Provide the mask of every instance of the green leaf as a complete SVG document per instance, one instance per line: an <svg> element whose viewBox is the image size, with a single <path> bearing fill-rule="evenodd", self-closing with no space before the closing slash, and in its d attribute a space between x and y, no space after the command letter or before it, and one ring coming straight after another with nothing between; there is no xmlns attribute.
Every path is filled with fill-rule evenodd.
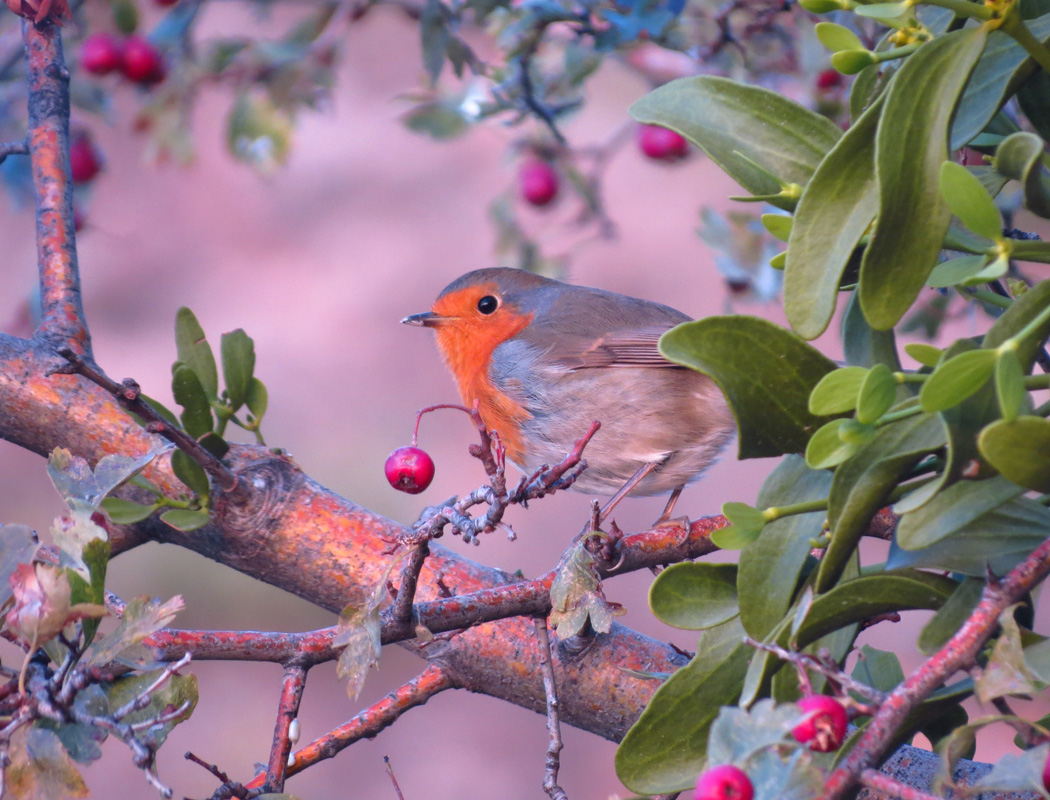
<svg viewBox="0 0 1050 800"><path fill-rule="evenodd" d="M761 534L761 529L751 528L745 528L733 525L729 525L711 532L711 542L721 550L729 551L742 549L755 540Z"/></svg>
<svg viewBox="0 0 1050 800"><path fill-rule="evenodd" d="M426 0L420 20L422 50L424 66L431 85L435 84L442 70L451 37L449 26L451 11L438 0Z"/></svg>
<svg viewBox="0 0 1050 800"><path fill-rule="evenodd" d="M987 349L979 349L961 353L939 364L927 381L923 384L920 394L921 407L927 411L941 411L955 406L981 389L991 376L995 367L996 351Z"/></svg>
<svg viewBox="0 0 1050 800"><path fill-rule="evenodd" d="M850 89L849 104L850 118L854 127L865 111L881 96L886 85L896 68L892 66L887 67L884 75L880 70L879 65L872 65L857 74Z"/></svg>
<svg viewBox="0 0 1050 800"><path fill-rule="evenodd" d="M978 439L978 448L987 461L1006 478L1025 488L1045 493L1050 491L1050 421L1041 417L1025 415L1011 421L1001 420L991 423L982 430Z"/></svg>
<svg viewBox="0 0 1050 800"><path fill-rule="evenodd" d="M15 730L11 735L9 755L10 762L5 771L5 790L16 800L59 800L88 797L90 793L79 772L53 731L38 726L25 726Z"/></svg>
<svg viewBox="0 0 1050 800"><path fill-rule="evenodd" d="M181 307L177 312L175 322L175 333L177 352L177 361L189 367L197 376L208 398L218 399L218 376L215 360L203 330L193 312L188 307Z"/></svg>
<svg viewBox="0 0 1050 800"><path fill-rule="evenodd" d="M726 622L740 613L737 603L737 567L732 564L698 563L686 562L670 566L658 575L650 588L649 599L651 609L657 618L673 627L696 630L711 628Z"/></svg>
<svg viewBox="0 0 1050 800"><path fill-rule="evenodd" d="M72 510L83 509L94 510L105 496L122 483L137 474L158 456L172 450L171 444L154 442L148 451L136 457L112 454L102 457L92 470L85 459L75 456L63 448L55 448L49 456L47 471L56 489Z"/></svg>
<svg viewBox="0 0 1050 800"><path fill-rule="evenodd" d="M961 582L948 600L923 627L918 640L918 649L923 654L929 656L941 649L971 615L982 595L984 583L981 579L967 577Z"/></svg>
<svg viewBox="0 0 1050 800"><path fill-rule="evenodd" d="M68 722L60 723L42 718L36 722L36 726L53 731L70 757L79 763L89 764L99 759L102 754L101 745L108 736L107 732L92 725ZM99 685L89 685L77 692L74 702L74 713L96 717L109 715L110 708L105 694Z"/></svg>
<svg viewBox="0 0 1050 800"><path fill-rule="evenodd" d="M1000 633L996 640L991 654L981 673L975 680L975 693L980 703L988 703L995 698L1013 695L1034 695L1042 688L1040 680L1029 668L1025 661L1019 628L1014 616L1017 606L1011 606L1003 611L998 618Z"/></svg>
<svg viewBox="0 0 1050 800"><path fill-rule="evenodd" d="M856 34L844 26L828 22L819 22L815 27L815 32L819 41L831 52L850 50L866 51L867 49Z"/></svg>
<svg viewBox="0 0 1050 800"><path fill-rule="evenodd" d="M232 407L235 411L245 404L249 392L255 364L254 342L241 328L224 334L221 338L221 355L226 393Z"/></svg>
<svg viewBox="0 0 1050 800"><path fill-rule="evenodd" d="M1027 132L1019 132L1011 135L1002 141L996 149L993 165L1002 175L1021 182L1024 193L1024 200L1026 208L1039 216L1046 218L1050 217L1050 181L1047 176L1047 172L1042 160L1044 144L1038 136Z"/></svg>
<svg viewBox="0 0 1050 800"><path fill-rule="evenodd" d="M1044 139L1050 138L1050 75L1042 70L1038 70L1022 84L1016 96L1019 106L1037 133Z"/></svg>
<svg viewBox="0 0 1050 800"><path fill-rule="evenodd" d="M985 336L984 343L985 348L996 348L1016 336L1043 312L1050 303L1050 280L1045 280L1030 288L1014 301L1011 305L995 322ZM1031 368L1037 355L1041 350L1042 344L1050 333L1050 319L1046 319L1027 337L1018 343L1017 356L1020 361L1023 371L1027 373Z"/></svg>
<svg viewBox="0 0 1050 800"><path fill-rule="evenodd" d="M961 481L943 489L918 509L902 515L898 524L896 541L902 549L915 550L927 547L971 524L978 518L1021 495L1024 489L1000 476L978 481Z"/></svg>
<svg viewBox="0 0 1050 800"><path fill-rule="evenodd" d="M948 228L951 212L939 193L938 184L941 165L947 158L947 133L956 102L985 43L987 32L982 26L950 32L923 45L903 63L890 85L877 132L875 158L879 187L879 214L874 234L862 260L859 287L861 305L869 322L877 329L892 328L914 302L934 266ZM914 109L923 108L923 113L917 116Z"/></svg>
<svg viewBox="0 0 1050 800"><path fill-rule="evenodd" d="M263 382L253 376L249 385L246 399L246 403L250 411L257 421L261 421L267 411L268 405L268 392Z"/></svg>
<svg viewBox="0 0 1050 800"><path fill-rule="evenodd" d="M943 354L943 350L932 345L924 343L910 343L905 345L905 350L907 354L924 366L931 367L935 367Z"/></svg>
<svg viewBox="0 0 1050 800"><path fill-rule="evenodd" d="M682 790L694 784L698 773L703 767L710 728L722 706L734 703L739 694L746 666L754 650L741 642L744 633L739 621L735 619L703 633L698 644L697 655L656 690L642 714L625 736L617 750L615 764L618 777L630 789L640 794L651 795Z"/></svg>
<svg viewBox="0 0 1050 800"><path fill-rule="evenodd" d="M782 190L779 183L805 185L819 162L841 136L841 130L830 120L772 91L713 76L701 76L674 80L649 93L631 106L629 113L640 122L660 125L676 131L703 149L719 166L748 191L755 195L776 195ZM791 198L772 200L774 205L789 210L795 205Z"/></svg>
<svg viewBox="0 0 1050 800"><path fill-rule="evenodd" d="M877 63L876 55L866 50L844 50L831 55L831 64L837 70L847 75L854 75Z"/></svg>
<svg viewBox="0 0 1050 800"><path fill-rule="evenodd" d="M904 550L893 541L887 561L887 567L895 568L907 566L948 570L979 578L984 577L989 570L996 575L1004 575L1032 552L1045 538L1050 525L1050 510L1027 497L1018 497L979 517L931 546L917 550Z"/></svg>
<svg viewBox="0 0 1050 800"><path fill-rule="evenodd" d="M926 281L926 285L933 288L945 288L960 285L969 285L972 279L981 273L990 260L987 254L962 256L939 263L931 272Z"/></svg>
<svg viewBox="0 0 1050 800"><path fill-rule="evenodd" d="M240 91L236 97L227 122L227 143L230 153L239 160L264 173L269 173L286 163L290 150L294 120L288 110L277 105L269 95L256 94L249 91ZM207 391L211 386L200 376Z"/></svg>
<svg viewBox="0 0 1050 800"><path fill-rule="evenodd" d="M942 447L945 441L944 426L936 416L925 414L880 427L872 442L860 449L835 471L830 492L828 517L830 522L831 540L819 567L815 587L818 592L826 592L839 580L872 516L884 505L889 494L903 475L929 453Z"/></svg>
<svg viewBox="0 0 1050 800"><path fill-rule="evenodd" d="M793 222L792 216L768 213L761 215L760 220L762 224L770 234L781 241L786 242L788 241Z"/></svg>
<svg viewBox="0 0 1050 800"><path fill-rule="evenodd" d="M1002 219L994 201L977 178L963 165L946 160L941 166L939 180L940 191L952 212L961 221L964 226L977 235L993 240L1002 239Z"/></svg>
<svg viewBox="0 0 1050 800"><path fill-rule="evenodd" d="M208 497L210 490L209 479L204 469L181 450L175 450L172 455L171 463L173 472L193 493L202 498Z"/></svg>
<svg viewBox="0 0 1050 800"><path fill-rule="evenodd" d="M164 603L143 597L135 598L128 602L117 628L94 642L84 654L83 663L92 666L102 666L114 660L120 660L125 652L134 647L151 634L169 625L176 615L185 608L185 604L181 596L176 596Z"/></svg>
<svg viewBox="0 0 1050 800"><path fill-rule="evenodd" d="M746 631L756 639L763 640L784 616L792 604L798 583L811 549L811 540L820 533L826 512L818 511L781 517L766 524L757 540L746 546L740 554L737 585L741 618ZM828 471L808 469L802 458L796 455L786 456L765 481L756 501L769 508L820 499L827 496L832 476Z"/></svg>
<svg viewBox="0 0 1050 800"><path fill-rule="evenodd" d="M912 8L913 4L905 0L904 2L893 2L875 3L867 5L858 5L854 10L856 14L885 22L896 20Z"/></svg>
<svg viewBox="0 0 1050 800"><path fill-rule="evenodd" d="M849 420L843 419L836 419L827 423L815 432L807 444L805 455L805 459L808 466L813 469L830 469L840 464L852 456L857 450L859 445L847 441L841 436L842 430Z"/></svg>
<svg viewBox="0 0 1050 800"><path fill-rule="evenodd" d="M159 748L165 741L167 736L176 725L188 719L194 711L199 697L197 676L174 674L149 694L149 703L144 707L133 711L122 718L121 722L131 725L145 725L134 735L141 741L151 741ZM162 675L162 668L152 671L126 676L115 681L106 688L110 709L117 710L141 695ZM182 712L162 723L146 724L162 715L182 708Z"/></svg>
<svg viewBox="0 0 1050 800"><path fill-rule="evenodd" d="M856 418L859 423L874 424L879 419L890 409L896 398L897 384L889 367L883 364L876 364L868 373L863 382L858 395Z"/></svg>
<svg viewBox="0 0 1050 800"><path fill-rule="evenodd" d="M157 509L158 505L146 505L115 497L109 497L102 500L101 507L114 523L122 525L132 524L146 519Z"/></svg>
<svg viewBox="0 0 1050 800"><path fill-rule="evenodd" d="M39 543L36 533L28 526L16 524L6 525L0 524L0 605L6 605L8 600L12 595L9 579L19 564L27 564L31 563L39 547Z"/></svg>
<svg viewBox="0 0 1050 800"><path fill-rule="evenodd" d="M174 508L161 514L160 519L166 524L181 531L186 532L198 529L206 525L210 520L209 512L203 509L199 510Z"/></svg>
<svg viewBox="0 0 1050 800"><path fill-rule="evenodd" d="M1044 770L1050 755L1050 744L1043 744L1020 753L1005 753L993 766L991 771L981 776L973 785L989 795L995 793L1016 794L1014 793L1039 794L1045 797Z"/></svg>
<svg viewBox="0 0 1050 800"><path fill-rule="evenodd" d="M211 431L214 425L211 406L206 393L195 371L183 363L179 363L173 368L172 389L174 398L183 408L181 416L182 426L191 437L198 438Z"/></svg>
<svg viewBox="0 0 1050 800"><path fill-rule="evenodd" d="M995 372L995 386L1001 414L1006 422L1010 422L1016 419L1023 409L1028 398L1024 382L1024 373L1016 353L1010 350L998 353Z"/></svg>
<svg viewBox="0 0 1050 800"><path fill-rule="evenodd" d="M810 396L808 406L810 412L816 415L825 416L853 411L856 407L858 395L869 371L865 367L851 366L834 370L826 374L815 386Z"/></svg>
<svg viewBox="0 0 1050 800"><path fill-rule="evenodd" d="M218 459L224 458L230 449L230 445L221 437L212 431L200 437L199 442L206 450Z"/></svg>
<svg viewBox="0 0 1050 800"><path fill-rule="evenodd" d="M852 677L873 688L883 692L890 692L906 679L898 657L895 653L878 649L866 644L860 648L860 656L851 674Z"/></svg>
<svg viewBox="0 0 1050 800"><path fill-rule="evenodd" d="M1027 85L1026 79L1035 69L1034 61L1030 59L1027 51L1010 36L1000 29L989 34L984 51L974 68L958 106L951 130L950 150L956 150L964 146L984 129L1004 104L1022 84ZM1045 41L1050 35L1050 15L1025 23L1037 39Z"/></svg>
<svg viewBox="0 0 1050 800"><path fill-rule="evenodd" d="M728 398L738 423L741 458L764 457L803 451L810 434L823 421L808 412L808 399L812 389L823 375L835 368L834 363L793 334L767 321L747 316L711 317L677 326L660 339L660 350L668 360L702 371L714 378Z"/></svg>
<svg viewBox="0 0 1050 800"><path fill-rule="evenodd" d="M744 503L736 502L727 502L722 505L722 514L735 526L752 529L757 533L766 524L766 518L763 511Z"/></svg>

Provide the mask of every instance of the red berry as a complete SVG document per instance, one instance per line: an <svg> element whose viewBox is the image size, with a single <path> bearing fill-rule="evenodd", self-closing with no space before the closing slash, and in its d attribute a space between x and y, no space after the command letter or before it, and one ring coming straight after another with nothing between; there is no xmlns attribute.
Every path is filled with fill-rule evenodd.
<svg viewBox="0 0 1050 800"><path fill-rule="evenodd" d="M519 184L522 197L529 203L538 207L542 207L551 203L557 195L559 188L559 180L557 172L549 162L538 160L529 160L524 163L519 172Z"/></svg>
<svg viewBox="0 0 1050 800"><path fill-rule="evenodd" d="M411 494L417 494L423 491L430 485L435 473L435 466L433 461L427 453L421 449L413 446L408 446L399 448L392 452L385 463L385 474L388 481L393 488Z"/></svg>
<svg viewBox="0 0 1050 800"><path fill-rule="evenodd" d="M637 136L638 145L644 154L651 159L668 162L672 162L686 158L689 154L689 145L686 139L676 132L661 126L644 124L639 126Z"/></svg>
<svg viewBox="0 0 1050 800"><path fill-rule="evenodd" d="M1050 757L1049 755L1044 767L1043 774L1042 778L1044 787L1048 791L1050 791Z"/></svg>
<svg viewBox="0 0 1050 800"><path fill-rule="evenodd" d="M89 135L85 133L77 133L72 135L72 140L70 146L70 162L71 176L74 183L86 183L95 178L102 168L102 160Z"/></svg>
<svg viewBox="0 0 1050 800"><path fill-rule="evenodd" d="M752 800L754 793L753 785L745 772L736 766L729 764L723 764L707 770L699 776L695 787L694 800Z"/></svg>
<svg viewBox="0 0 1050 800"><path fill-rule="evenodd" d="M162 55L153 44L143 37L132 35L127 38L124 43L123 54L121 69L125 77L134 82L142 84L155 84L163 81L166 76L166 69Z"/></svg>
<svg viewBox="0 0 1050 800"><path fill-rule="evenodd" d="M833 69L828 69L819 73L816 79L816 88L823 90L827 90L841 86L843 82L843 74Z"/></svg>
<svg viewBox="0 0 1050 800"><path fill-rule="evenodd" d="M169 7L175 5L179 0L154 0L157 6L164 7Z"/></svg>
<svg viewBox="0 0 1050 800"><path fill-rule="evenodd" d="M796 740L817 752L827 752L838 750L845 738L848 722L848 714L840 702L833 698L823 695L811 695L800 700L797 705L807 716L791 732Z"/></svg>
<svg viewBox="0 0 1050 800"><path fill-rule="evenodd" d="M105 75L121 67L122 55L120 43L113 35L106 33L96 33L85 38L80 49L80 64L83 69L92 74L99 75Z"/></svg>

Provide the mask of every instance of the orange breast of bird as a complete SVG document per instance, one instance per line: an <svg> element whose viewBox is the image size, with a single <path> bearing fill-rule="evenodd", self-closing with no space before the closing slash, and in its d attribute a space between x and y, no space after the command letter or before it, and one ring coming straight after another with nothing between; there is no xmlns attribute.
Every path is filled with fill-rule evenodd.
<svg viewBox="0 0 1050 800"><path fill-rule="evenodd" d="M511 461L523 463L524 444L521 434L521 423L531 416L524 407L496 387L490 379L489 366L493 352L500 344L521 332L532 320L532 314L511 313L509 308L500 314L489 317L472 313L479 299L494 290L494 286L483 285L470 287L441 296L432 307L432 311L450 319L435 329L437 343L443 358L454 377L464 404L472 408L477 401L482 419L490 430L498 431Z"/></svg>

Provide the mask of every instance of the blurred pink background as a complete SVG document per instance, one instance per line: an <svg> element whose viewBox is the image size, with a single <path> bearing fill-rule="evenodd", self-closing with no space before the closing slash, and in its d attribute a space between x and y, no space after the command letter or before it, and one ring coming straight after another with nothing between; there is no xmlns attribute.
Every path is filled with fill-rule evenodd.
<svg viewBox="0 0 1050 800"><path fill-rule="evenodd" d="M419 30L398 16L378 11L351 30L331 109L301 118L289 166L266 179L233 161L222 145L228 94L205 94L195 119L200 156L190 169L145 165L143 140L130 131L131 89L118 88L112 128L89 121L108 160L88 208L88 225L78 237L85 303L98 362L116 379L133 375L148 393L168 402L174 313L182 304L193 308L214 344L221 332L242 326L256 341L257 372L270 389L270 408L263 427L268 444L288 449L309 475L360 504L409 524L426 504L479 486L484 474L466 450L474 435L465 417L446 411L424 418L420 442L438 462L437 477L428 492L415 498L391 490L381 464L392 449L409 441L417 408L458 399L428 333L397 324L404 315L425 310L443 285L467 270L493 264L488 202L514 180L515 163L505 157L505 145L520 132L489 123L466 138L442 145L407 131L397 118L407 107L397 96L419 86ZM395 797L380 757L389 755L406 798L540 798L546 735L542 716L458 690L440 695L385 732L290 780L286 790L300 797ZM673 167L657 166L628 145L611 163L605 186L608 211L619 224L619 239L562 249L571 256L572 281L665 302L697 317L725 312L725 287L696 231L701 205L726 209L738 187L700 156ZM161 776L179 796L206 797L216 788L213 777L181 759L187 749L245 782L268 755L281 672L271 665L197 663L202 699L194 718L176 729L158 758ZM188 603L179 627L305 630L332 624L333 615L181 549L149 544L113 562L110 585L120 596L182 594ZM551 566L587 514L589 498L571 492L511 513L518 541L489 536L476 549L448 536L442 543L488 564L533 575ZM392 646L357 702L350 702L327 664L310 672L301 717L303 743L321 735L419 672L422 662ZM62 507L39 458L0 441L0 522L30 524L43 534ZM36 280L32 218L6 201L0 232L9 267L0 274L0 324L12 331ZM648 87L611 61L596 79L591 104L565 128L575 144L602 141L627 120L626 108ZM613 773L614 744L568 729L561 781L571 798L628 797ZM752 501L772 461L736 462L731 452L700 483L688 489L677 509L693 517L716 513L724 500ZM119 743L107 743L102 761L84 771L96 798L155 798ZM648 572L609 582L606 594L628 608L624 623L689 649L697 637L655 623L646 606ZM544 241L570 242L577 201L566 198L550 212L521 211L530 223L545 225ZM623 529L637 529L657 517L663 498L626 501L615 516ZM892 649L914 639L915 627L881 625L865 639ZM206 24L245 24L229 8ZM834 330L818 344L832 356L840 354ZM737 309L780 319L775 305ZM992 742L981 753L993 758L1004 745Z"/></svg>

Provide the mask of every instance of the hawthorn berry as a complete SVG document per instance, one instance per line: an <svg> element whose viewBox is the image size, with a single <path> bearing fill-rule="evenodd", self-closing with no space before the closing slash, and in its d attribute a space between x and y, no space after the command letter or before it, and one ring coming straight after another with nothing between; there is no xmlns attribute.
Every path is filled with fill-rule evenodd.
<svg viewBox="0 0 1050 800"><path fill-rule="evenodd" d="M120 68L122 61L122 52L120 43L116 37L108 33L96 33L85 38L80 49L80 65L87 72L97 75L104 75Z"/></svg>
<svg viewBox="0 0 1050 800"><path fill-rule="evenodd" d="M821 90L828 90L839 87L843 84L844 77L843 74L833 69L829 69L823 71L818 74L815 83L817 88Z"/></svg>
<svg viewBox="0 0 1050 800"><path fill-rule="evenodd" d="M842 704L834 698L823 695L811 695L801 699L796 705L807 715L792 731L793 737L813 751L820 752L830 752L838 749L844 741L848 724L848 714Z"/></svg>
<svg viewBox="0 0 1050 800"><path fill-rule="evenodd" d="M435 465L430 456L423 450L414 446L406 446L395 449L385 462L385 474L388 481L393 488L410 494L417 494L423 491L430 485L435 473Z"/></svg>
<svg viewBox="0 0 1050 800"><path fill-rule="evenodd" d="M85 131L72 134L72 140L70 144L70 162L71 176L74 183L81 184L89 182L95 178L102 168L102 159L91 138Z"/></svg>
<svg viewBox="0 0 1050 800"><path fill-rule="evenodd" d="M1044 788L1048 791L1050 791L1050 756L1049 754L1046 763L1045 763L1042 777Z"/></svg>
<svg viewBox="0 0 1050 800"><path fill-rule="evenodd" d="M686 158L689 154L689 145L686 139L675 131L657 125L643 124L638 127L637 138L638 145L644 155L654 160L671 163Z"/></svg>
<svg viewBox="0 0 1050 800"><path fill-rule="evenodd" d="M559 189L559 176L550 162L536 159L525 161L520 169L518 176L520 193L524 200L534 206L541 207L549 205L557 196Z"/></svg>
<svg viewBox="0 0 1050 800"><path fill-rule="evenodd" d="M697 780L694 795L694 800L752 800L754 793L753 785L747 774L738 767L730 764L723 764L709 769L702 773Z"/></svg>
<svg viewBox="0 0 1050 800"><path fill-rule="evenodd" d="M132 35L127 38L124 43L121 65L121 71L126 78L136 83L150 85L163 81L166 76L166 69L163 58L159 50L148 40L140 36Z"/></svg>

